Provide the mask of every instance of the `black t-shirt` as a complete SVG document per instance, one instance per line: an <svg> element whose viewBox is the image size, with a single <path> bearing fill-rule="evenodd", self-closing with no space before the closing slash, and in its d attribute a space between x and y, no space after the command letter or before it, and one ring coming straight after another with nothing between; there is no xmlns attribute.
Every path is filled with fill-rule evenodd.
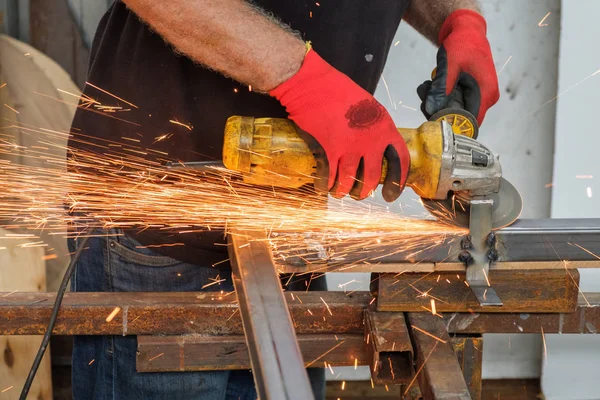
<svg viewBox="0 0 600 400"><path fill-rule="evenodd" d="M73 132L85 135L85 142L98 138L121 143L123 137L136 138L138 148L146 149L144 157L153 161L177 160L186 161L220 160L223 142L223 130L227 118L232 115L263 117L286 117L285 109L274 98L250 91L247 87L193 62L185 56L178 54L120 1L115 1L100 22L92 46L88 78L88 82L127 101L117 103L131 109L127 112L111 113L114 118L108 118L100 112L78 109L73 122ZM254 3L271 13L300 33L303 39L311 41L314 49L327 61L369 92L374 93L384 67L388 53L408 0L322 0L317 3L294 0L255 0ZM161 253L188 262L199 264L213 263L227 258L222 246L215 247L211 244L222 239L222 233L214 232L175 235L147 230L140 234L135 235L135 239L145 244L184 242L186 246L155 248ZM93 98L111 99L107 95L87 84L83 93ZM69 147L86 148L84 141L70 140ZM163 135L170 135L168 140L156 140ZM188 126L176 125L169 121L178 121Z"/></svg>

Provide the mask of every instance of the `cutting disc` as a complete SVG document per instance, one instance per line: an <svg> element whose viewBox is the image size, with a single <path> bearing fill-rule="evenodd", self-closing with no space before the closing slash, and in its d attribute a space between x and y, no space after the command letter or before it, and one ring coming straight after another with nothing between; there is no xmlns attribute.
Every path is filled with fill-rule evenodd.
<svg viewBox="0 0 600 400"><path fill-rule="evenodd" d="M502 177L499 192L486 196L486 198L493 200L492 225L492 229L499 229L511 224L520 216L522 209L522 199L517 189L509 182ZM457 195L453 195L444 200L438 200L422 199L424 206L432 215L441 220L450 220L454 225L469 228L470 205L468 200Z"/></svg>

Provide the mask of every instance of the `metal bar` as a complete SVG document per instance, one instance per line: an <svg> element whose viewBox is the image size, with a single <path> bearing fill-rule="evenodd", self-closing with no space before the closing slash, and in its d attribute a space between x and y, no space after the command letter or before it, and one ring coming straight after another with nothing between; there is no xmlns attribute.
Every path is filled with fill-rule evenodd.
<svg viewBox="0 0 600 400"><path fill-rule="evenodd" d="M479 335L477 336L456 336L451 338L451 343L463 373L466 382L469 388L472 400L481 400L482 394L482 380L483 348L483 337Z"/></svg>
<svg viewBox="0 0 600 400"><path fill-rule="evenodd" d="M473 262L467 263L466 272L466 281L481 306L502 306L502 302L490 284L489 271L490 261L488 257L488 237L492 231L492 212L493 200L472 200L470 210L470 222L469 222L471 242L474 248L470 253Z"/></svg>
<svg viewBox="0 0 600 400"><path fill-rule="evenodd" d="M456 262L429 263L423 262L415 263L402 262L398 263L380 263L374 264L368 263L354 263L344 266L315 263L304 266L297 266L286 264L278 264L277 269L282 273L292 273L299 275L313 273L337 272L341 273L344 272L357 273L361 272L368 273L392 273L396 274L405 273L436 273L445 272L464 273L466 270L464 263ZM600 259L595 260L566 262L562 261L511 262L497 262L490 265L490 270L495 271L500 270L525 271L545 269L558 269L563 270L567 269L571 270L576 269L600 269Z"/></svg>
<svg viewBox="0 0 600 400"><path fill-rule="evenodd" d="M243 335L229 336L184 335L180 336L138 336L137 372L162 372L220 370L246 370L251 368L248 349ZM309 334L298 336L298 341L305 363L305 367L344 366L369 365L369 358L363 334Z"/></svg>
<svg viewBox="0 0 600 400"><path fill-rule="evenodd" d="M409 383L414 376L413 355L413 349L403 313L388 313L365 310L365 336L364 340L369 349L371 374L374 382L379 385L386 384L398 384Z"/></svg>
<svg viewBox="0 0 600 400"><path fill-rule="evenodd" d="M495 232L499 257L498 261L511 262L559 261L565 260L569 262L580 261L597 261L600 254L600 219L533 219L529 220L518 220L510 226ZM458 262L458 256L461 250L459 237L449 237L439 244L439 233L430 235L435 239L436 246L432 246L426 239L427 235L423 235L423 240L406 250L400 249L394 243L376 248L362 249L356 248L351 252L342 252L343 244L331 246L332 254L345 253L343 264L345 268L355 263L433 263ZM331 265L339 266L341 262L332 260Z"/></svg>
<svg viewBox="0 0 600 400"><path fill-rule="evenodd" d="M503 299L504 305L500 307L489 307L481 304L471 291L465 279L465 273L443 272L428 274L379 274L377 294L377 311L419 312L431 308L430 302L434 300L439 312L479 312L492 313L517 312L528 313L541 312L554 313L575 311L577 304L579 274L577 270L551 269L549 270L491 270L489 279L493 281L496 292Z"/></svg>
<svg viewBox="0 0 600 400"><path fill-rule="evenodd" d="M449 400L470 400L471 398L468 387L453 349L444 323L440 318L429 313L409 313L407 316L413 338L416 355L417 377L422 394L426 400L434 400L438 399Z"/></svg>
<svg viewBox="0 0 600 400"><path fill-rule="evenodd" d="M244 335L238 308L229 296L222 298L216 293L160 293L156 292L138 293L92 293L66 293L53 334L58 335L170 335L203 334L213 336ZM541 328L547 333L578 334L594 334L600 332L600 293L580 293L576 311L565 313L522 313L518 312L490 313L469 312L443 313L450 333L472 334L491 333L541 333ZM356 292L349 294L338 292L286 292L285 296L299 335L310 334L364 334L364 311L372 300L369 292ZM55 293L0 293L0 335L40 335L45 332ZM106 319L118 306L120 310L109 323Z"/></svg>
<svg viewBox="0 0 600 400"><path fill-rule="evenodd" d="M254 379L259 398L270 400L296 399L301 400L314 398L289 312L267 242L262 237L242 231L234 231L228 235L228 248L232 266L233 278L250 358Z"/></svg>

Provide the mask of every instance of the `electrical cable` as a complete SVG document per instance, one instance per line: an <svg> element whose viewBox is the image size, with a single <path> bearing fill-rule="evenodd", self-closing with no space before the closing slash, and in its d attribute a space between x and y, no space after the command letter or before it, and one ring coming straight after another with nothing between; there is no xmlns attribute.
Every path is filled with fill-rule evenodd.
<svg viewBox="0 0 600 400"><path fill-rule="evenodd" d="M49 322L36 356L33 362L19 398L21 400L26 400L27 397L36 374L49 343L56 321L61 304L69 282L73 274L77 262L86 246L88 241L92 235L90 234L83 239L71 260L63 276L63 278L57 293L52 312Z"/></svg>

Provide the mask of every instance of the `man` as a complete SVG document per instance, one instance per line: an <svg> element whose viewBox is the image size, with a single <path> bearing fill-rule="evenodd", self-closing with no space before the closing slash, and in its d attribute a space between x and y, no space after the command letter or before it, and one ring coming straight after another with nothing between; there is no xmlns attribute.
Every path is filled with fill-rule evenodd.
<svg viewBox="0 0 600 400"><path fill-rule="evenodd" d="M115 2L101 21L92 48L88 82L84 93L93 98L107 98L97 87L126 100L132 110L117 120L79 109L72 125L75 133L69 147L99 151L91 138L123 142L122 138L136 138L150 161L161 161L165 158L185 161L220 160L225 120L232 115L289 117L321 145L328 161L317 186L340 198L350 193L361 200L377 187L383 157L388 160L389 170L382 194L387 201L396 201L405 184L409 166L409 153L388 112L372 96L382 72L391 43L402 18L439 46L436 78L418 87L424 113L428 116L444 108L457 83L463 88L465 106L482 122L487 111L498 99L497 80L484 21L475 0L385 0L304 2L288 0L256 0L253 4L240 0L173 0L169 1L125 0ZM82 256L73 283L74 291L198 291L218 275L228 280L205 290L232 290L230 274L211 265L225 266L226 255L212 244L219 239L210 232L175 235L147 230L139 234L110 230L105 237L92 239ZM76 337L73 360L74 399L256 399L252 378L249 371L230 371L141 374L135 372L135 337ZM323 370L309 371L316 398L324 398ZM166 244L183 241L187 246L167 246L150 249L146 245ZM117 152L112 148L104 146L105 152ZM156 140L168 133L169 140Z"/></svg>

